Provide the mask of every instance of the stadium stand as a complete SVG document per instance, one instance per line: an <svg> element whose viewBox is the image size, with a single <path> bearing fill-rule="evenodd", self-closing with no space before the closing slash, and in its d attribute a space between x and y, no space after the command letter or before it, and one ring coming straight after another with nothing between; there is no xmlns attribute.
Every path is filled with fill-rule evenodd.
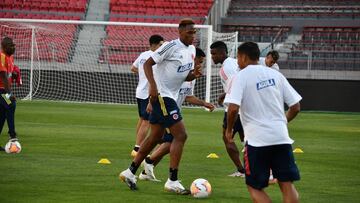
<svg viewBox="0 0 360 203"><path fill-rule="evenodd" d="M213 0L177 0L173 1L159 0L110 0L110 14L109 21L136 22L161 23L172 23L177 24L181 18L188 17L192 18L198 24L203 24L213 3ZM160 34L167 40L171 40L177 38L178 35L176 30L172 30L172 31L159 28L151 28L133 27L121 30L117 29L113 26L107 26L106 30L107 34L106 38L103 39L103 46L99 61L102 62L108 62L112 64L128 64L133 62L139 53L148 49L148 42L140 39L147 38L153 34ZM134 45L131 47L122 47L118 45L124 41Z"/></svg>
<svg viewBox="0 0 360 203"><path fill-rule="evenodd" d="M0 3L0 18L15 18L61 20L83 20L85 16L88 3L88 0L25 0L5 0ZM41 60L63 62L70 60L73 51L76 44L78 29L77 25L62 25L61 32L58 28L59 25L49 24L34 24L38 29L36 40L36 44L39 50L55 50L39 52L37 56L34 56ZM26 28L30 28L23 25L7 23L2 23L0 27L0 37L7 36L13 37L15 42L17 45L17 50L14 56L19 59L30 59L31 33L31 29L24 29ZM7 26L14 28L10 31L5 27ZM20 41L23 43L16 43Z"/></svg>

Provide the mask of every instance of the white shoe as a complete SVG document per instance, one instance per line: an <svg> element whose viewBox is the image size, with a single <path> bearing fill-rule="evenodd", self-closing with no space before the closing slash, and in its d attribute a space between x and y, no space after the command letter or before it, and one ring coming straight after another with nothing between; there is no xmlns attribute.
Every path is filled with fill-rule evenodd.
<svg viewBox="0 0 360 203"><path fill-rule="evenodd" d="M148 179L148 181L161 182L161 180L155 178L155 179L150 176L146 174L141 173L139 176L139 180L143 180L147 181Z"/></svg>
<svg viewBox="0 0 360 203"><path fill-rule="evenodd" d="M126 183L128 187L132 190L136 190L137 189L136 184L136 176L129 170L131 169L127 169L123 171L119 174L120 181L121 180Z"/></svg>
<svg viewBox="0 0 360 203"><path fill-rule="evenodd" d="M168 179L164 186L164 189L169 192L173 192L179 194L186 195L190 194L190 191L184 188L181 183L177 180L178 181L172 181L169 179Z"/></svg>
<svg viewBox="0 0 360 203"><path fill-rule="evenodd" d="M235 171L235 172L227 176L234 177L245 177L245 174L238 171Z"/></svg>
<svg viewBox="0 0 360 203"><path fill-rule="evenodd" d="M147 161L144 161L144 168L145 172L151 179L156 180L157 180L154 174L154 166L153 164L149 164L145 162Z"/></svg>

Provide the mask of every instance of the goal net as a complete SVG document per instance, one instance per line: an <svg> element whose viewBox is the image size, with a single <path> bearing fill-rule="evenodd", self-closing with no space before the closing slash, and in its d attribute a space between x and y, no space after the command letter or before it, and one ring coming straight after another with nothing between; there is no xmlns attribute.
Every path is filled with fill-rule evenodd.
<svg viewBox="0 0 360 203"><path fill-rule="evenodd" d="M116 22L67 21L20 19L0 19L0 37L8 36L13 38L16 45L16 51L14 57L15 64L19 66L22 72L23 86L14 88L18 98L62 101L136 104L135 92L138 81L138 76L130 71L130 67L139 54L149 49L149 37L154 34L160 34L167 41L178 38L177 24L163 24ZM211 58L209 48L211 41L211 26L203 25L197 25L197 35L194 45L203 49L208 56L203 71L206 76L196 80L195 95L202 99L210 98L210 82L206 82L211 78Z"/></svg>

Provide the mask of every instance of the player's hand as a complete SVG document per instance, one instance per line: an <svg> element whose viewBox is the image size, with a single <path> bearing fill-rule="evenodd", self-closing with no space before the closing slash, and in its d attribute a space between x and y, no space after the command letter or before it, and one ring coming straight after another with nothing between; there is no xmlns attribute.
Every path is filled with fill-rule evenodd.
<svg viewBox="0 0 360 203"><path fill-rule="evenodd" d="M153 103L157 101L158 99L158 91L156 85L155 87L151 85L149 87L150 103Z"/></svg>
<svg viewBox="0 0 360 203"><path fill-rule="evenodd" d="M205 102L204 105L205 108L209 109L210 113L211 112L215 109L215 106L213 104Z"/></svg>
<svg viewBox="0 0 360 203"><path fill-rule="evenodd" d="M218 98L218 104L221 106L223 106L223 104L226 94L221 94Z"/></svg>
<svg viewBox="0 0 360 203"><path fill-rule="evenodd" d="M230 143L234 143L233 134L231 130L229 133L227 129L225 135L225 136L228 142Z"/></svg>
<svg viewBox="0 0 360 203"><path fill-rule="evenodd" d="M194 68L193 75L196 77L194 78L198 78L202 76L203 74L202 73L202 69L201 65L202 64L198 65Z"/></svg>
<svg viewBox="0 0 360 203"><path fill-rule="evenodd" d="M147 113L151 113L153 109L152 110L152 106L150 102L149 102L147 106L146 111Z"/></svg>
<svg viewBox="0 0 360 203"><path fill-rule="evenodd" d="M13 102L17 101L16 100L16 97L12 94L9 99Z"/></svg>

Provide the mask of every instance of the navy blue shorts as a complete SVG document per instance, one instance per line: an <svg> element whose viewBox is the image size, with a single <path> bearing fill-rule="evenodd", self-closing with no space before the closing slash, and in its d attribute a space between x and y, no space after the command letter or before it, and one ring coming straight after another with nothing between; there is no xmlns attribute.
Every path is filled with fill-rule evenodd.
<svg viewBox="0 0 360 203"><path fill-rule="evenodd" d="M172 142L174 137L173 136L169 131L166 131L162 138L161 143L169 142L170 144Z"/></svg>
<svg viewBox="0 0 360 203"><path fill-rule="evenodd" d="M176 102L172 99L167 97L161 97L159 94L158 99L155 103L152 103L152 107L153 109L149 116L149 122L152 124L159 124L164 128L168 128L172 126L174 124L182 120L182 117L179 109Z"/></svg>
<svg viewBox="0 0 360 203"><path fill-rule="evenodd" d="M243 133L244 133L242 124L240 118L239 114L233 128L233 138L235 134L238 133L240 134L241 141L243 141ZM223 128L226 129L227 127L227 112L224 112L223 124Z"/></svg>
<svg viewBox="0 0 360 203"><path fill-rule="evenodd" d="M149 102L149 101L148 97L147 99L142 99L136 98L137 100L138 107L138 111L139 117L143 119L144 120L149 120L149 114L146 110L147 106Z"/></svg>
<svg viewBox="0 0 360 203"><path fill-rule="evenodd" d="M244 160L245 166L246 184L256 189L260 190L268 186L269 177L271 168L274 178L278 178L278 181L283 182L293 181L300 180L300 176L299 171L295 162L292 150L292 146L288 144L275 145L262 147L254 147L246 144L245 149Z"/></svg>

